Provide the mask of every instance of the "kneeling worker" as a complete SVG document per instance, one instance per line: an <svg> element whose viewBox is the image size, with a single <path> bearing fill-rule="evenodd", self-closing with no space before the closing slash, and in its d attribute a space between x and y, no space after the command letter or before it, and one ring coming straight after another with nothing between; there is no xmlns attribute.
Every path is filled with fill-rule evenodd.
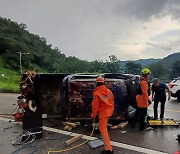
<svg viewBox="0 0 180 154"><path fill-rule="evenodd" d="M152 92L152 101L154 101L154 119L158 119L158 112L157 110L159 102L161 103L161 110L160 119L163 120L164 116L165 105L166 99L166 88L168 91L168 100L170 100L171 95L170 91L168 87L165 83L161 82L158 82L160 81L156 78L153 79Z"/></svg>
<svg viewBox="0 0 180 154"><path fill-rule="evenodd" d="M97 115L99 116L99 129L103 139L105 151L104 149L101 153L102 154L113 154L112 146L111 145L109 135L108 136L107 123L109 118L112 114L114 110L114 98L113 93L103 84L105 84L105 80L103 77L99 76L96 80L96 88L93 92L92 110L92 112L91 116L93 119L94 122Z"/></svg>

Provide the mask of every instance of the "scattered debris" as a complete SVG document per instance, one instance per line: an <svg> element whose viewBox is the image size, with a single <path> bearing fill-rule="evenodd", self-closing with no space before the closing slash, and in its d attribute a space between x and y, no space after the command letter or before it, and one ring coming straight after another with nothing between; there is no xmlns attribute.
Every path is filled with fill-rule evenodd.
<svg viewBox="0 0 180 154"><path fill-rule="evenodd" d="M14 131L11 133L16 134L20 132Z"/></svg>
<svg viewBox="0 0 180 154"><path fill-rule="evenodd" d="M128 125L128 122L125 122L121 123L118 125L111 127L111 129L118 129L118 128L122 129Z"/></svg>
<svg viewBox="0 0 180 154"><path fill-rule="evenodd" d="M12 126L4 128L4 130L10 129L14 127Z"/></svg>
<svg viewBox="0 0 180 154"><path fill-rule="evenodd" d="M66 131L71 131L72 129L73 128L69 126L65 126L64 129Z"/></svg>
<svg viewBox="0 0 180 154"><path fill-rule="evenodd" d="M128 131L121 131L121 134L123 134L127 132Z"/></svg>
<svg viewBox="0 0 180 154"><path fill-rule="evenodd" d="M83 136L81 133L80 135L78 135L66 141L65 142L66 146L68 146L73 143L81 139Z"/></svg>
<svg viewBox="0 0 180 154"><path fill-rule="evenodd" d="M104 144L102 140L100 139L94 139L96 140L89 141L88 144L92 149L97 149L99 147L103 146Z"/></svg>
<svg viewBox="0 0 180 154"><path fill-rule="evenodd" d="M76 123L68 122L63 122L64 127L65 125L64 130L67 131L71 131L73 129L71 128L75 128L79 126L80 126L80 122L74 122Z"/></svg>
<svg viewBox="0 0 180 154"><path fill-rule="evenodd" d="M42 114L42 118L45 119L47 118L47 114Z"/></svg>
<svg viewBox="0 0 180 154"><path fill-rule="evenodd" d="M74 128L78 127L79 125L80 127L80 122L73 123L69 122L63 122L64 127L65 126L68 126Z"/></svg>

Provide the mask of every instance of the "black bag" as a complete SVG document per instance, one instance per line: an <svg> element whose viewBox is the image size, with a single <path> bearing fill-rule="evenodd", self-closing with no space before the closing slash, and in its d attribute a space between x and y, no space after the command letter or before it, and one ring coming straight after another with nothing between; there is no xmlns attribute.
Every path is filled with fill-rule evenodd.
<svg viewBox="0 0 180 154"><path fill-rule="evenodd" d="M142 95L142 90L140 85L140 81L137 85L136 89L137 93L137 94ZM147 82L149 87L148 94L149 97L151 94L150 84L151 83Z"/></svg>
<svg viewBox="0 0 180 154"><path fill-rule="evenodd" d="M23 130L27 130L32 132L33 131L42 131L43 120L42 119L42 114L38 113L31 113L33 114L25 115L23 116L22 127L23 125Z"/></svg>

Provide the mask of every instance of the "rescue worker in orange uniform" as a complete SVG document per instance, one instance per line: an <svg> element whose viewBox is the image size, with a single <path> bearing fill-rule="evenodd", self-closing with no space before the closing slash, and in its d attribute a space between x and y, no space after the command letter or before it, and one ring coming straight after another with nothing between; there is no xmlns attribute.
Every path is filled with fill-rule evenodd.
<svg viewBox="0 0 180 154"><path fill-rule="evenodd" d="M96 80L96 87L94 91L93 92L92 110L92 112L91 116L93 120L94 123L97 115L99 116L99 128L101 135L103 139L104 145L104 149L106 149L102 151L101 154L113 154L112 146L111 145L109 135L108 136L107 124L109 117L113 114L114 108L114 98L113 93L103 84L105 84L105 80L103 77L99 76L98 77Z"/></svg>
<svg viewBox="0 0 180 154"><path fill-rule="evenodd" d="M142 74L140 83L136 97L137 107L136 115L135 116L135 120L137 120L139 116L139 130L141 131L145 130L149 130L152 129L152 128L145 125L145 119L147 115L147 109L148 107L151 103L149 96L150 94L150 87L148 83L148 80L149 82L151 72L150 71L148 68L145 68L142 70Z"/></svg>

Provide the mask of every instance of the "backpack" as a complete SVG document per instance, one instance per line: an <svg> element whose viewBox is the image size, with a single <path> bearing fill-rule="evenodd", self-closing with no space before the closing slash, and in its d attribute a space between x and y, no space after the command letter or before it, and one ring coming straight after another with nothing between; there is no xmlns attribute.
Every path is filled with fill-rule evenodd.
<svg viewBox="0 0 180 154"><path fill-rule="evenodd" d="M136 88L137 94L142 95L142 90L140 84L140 83L142 80L141 81L137 83ZM149 87L148 92L148 96L152 95L151 94L150 86L150 82L147 82Z"/></svg>

